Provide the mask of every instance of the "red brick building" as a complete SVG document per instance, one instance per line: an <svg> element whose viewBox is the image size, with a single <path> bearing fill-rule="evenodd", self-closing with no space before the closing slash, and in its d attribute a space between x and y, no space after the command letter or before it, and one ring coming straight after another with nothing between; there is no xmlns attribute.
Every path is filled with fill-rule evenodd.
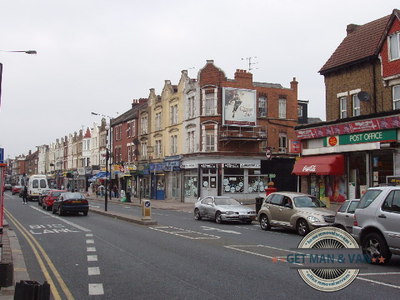
<svg viewBox="0 0 400 300"><path fill-rule="evenodd" d="M388 183L393 176L400 175L400 158L398 154L398 136L400 125L400 11L395 9L391 14L363 25L351 24L347 26L347 35L319 72L324 76L326 91L326 122L316 124L300 126L296 128L298 138L302 141L302 154L304 158L296 163L294 173L302 176L301 191L314 194L328 202L336 203L348 198L359 198L369 187Z"/></svg>

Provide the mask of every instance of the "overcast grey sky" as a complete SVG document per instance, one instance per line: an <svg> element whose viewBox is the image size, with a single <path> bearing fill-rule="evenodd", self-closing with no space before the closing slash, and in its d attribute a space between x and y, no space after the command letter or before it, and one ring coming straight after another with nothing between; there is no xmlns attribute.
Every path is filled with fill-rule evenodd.
<svg viewBox="0 0 400 300"><path fill-rule="evenodd" d="M50 143L70 133L99 122L100 118L89 114L94 111L114 117L130 109L132 99L147 97L151 87L160 95L166 79L177 85L182 70L187 69L190 77L195 78L208 59L213 59L215 64L223 70L228 78L233 78L236 69L247 69L247 61L241 58L256 57L253 73L253 81L277 83L289 88L291 79L295 76L299 83L299 99L309 100L309 116L325 119L325 97L323 76L317 73L346 35L346 26L351 23L364 24L387 15L400 6L398 1L304 0L196 0L149 0L145 1L125 0L34 0L0 0L0 50L38 50L38 55L0 52L0 61L3 65L2 101L0 111L0 147L5 148L5 158L10 158L36 150L36 146Z"/></svg>

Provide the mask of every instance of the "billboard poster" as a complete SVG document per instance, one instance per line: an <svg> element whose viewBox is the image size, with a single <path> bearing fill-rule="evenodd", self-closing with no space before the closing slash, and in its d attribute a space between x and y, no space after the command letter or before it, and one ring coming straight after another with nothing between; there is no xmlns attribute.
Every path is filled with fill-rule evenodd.
<svg viewBox="0 0 400 300"><path fill-rule="evenodd" d="M246 126L256 126L256 91L254 90L231 88L223 88L223 125Z"/></svg>

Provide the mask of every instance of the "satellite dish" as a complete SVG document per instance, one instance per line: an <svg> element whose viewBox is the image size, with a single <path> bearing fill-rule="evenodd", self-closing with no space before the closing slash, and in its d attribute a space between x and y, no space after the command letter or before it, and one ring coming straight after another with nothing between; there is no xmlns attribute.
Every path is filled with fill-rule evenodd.
<svg viewBox="0 0 400 300"><path fill-rule="evenodd" d="M357 94L357 95L361 102L362 101L368 101L370 100L370 96L367 92L361 91Z"/></svg>

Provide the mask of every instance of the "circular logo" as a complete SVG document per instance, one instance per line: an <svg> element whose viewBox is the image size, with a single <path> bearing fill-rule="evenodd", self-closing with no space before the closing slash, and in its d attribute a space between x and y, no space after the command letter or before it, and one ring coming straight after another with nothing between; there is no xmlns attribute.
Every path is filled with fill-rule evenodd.
<svg viewBox="0 0 400 300"><path fill-rule="evenodd" d="M329 136L328 142L330 146L334 146L337 145L338 141L337 137L333 136L331 136L330 138Z"/></svg>
<svg viewBox="0 0 400 300"><path fill-rule="evenodd" d="M352 283L359 273L359 269L333 268L329 268L317 267L319 268L303 269L298 269L298 272L302 279L311 287L317 290L327 292L332 292L340 290ZM338 250L346 248L359 248L359 246L353 237L347 232L341 229L334 227L325 227L314 230L305 236L301 241L298 246L299 249L312 249L315 251L321 250L321 251L330 249L334 250Z"/></svg>

